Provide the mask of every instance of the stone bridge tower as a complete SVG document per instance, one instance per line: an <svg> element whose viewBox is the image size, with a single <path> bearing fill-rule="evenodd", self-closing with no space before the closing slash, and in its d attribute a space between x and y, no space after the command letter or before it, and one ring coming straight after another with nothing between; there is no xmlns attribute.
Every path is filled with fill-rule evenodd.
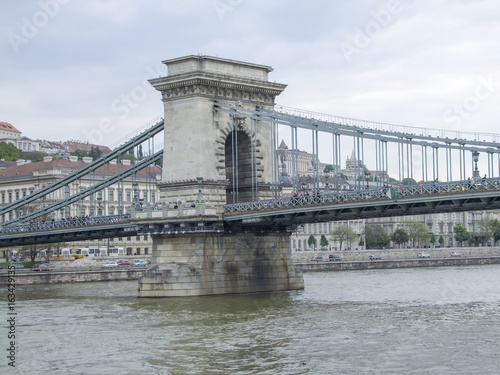
<svg viewBox="0 0 500 375"><path fill-rule="evenodd" d="M304 288L302 276L296 269L291 258L290 233L284 229L261 227L257 229L228 226L224 224L223 210L225 204L234 201L247 201L271 198L272 168L275 152L271 134L272 124L244 118L235 118L229 113L214 110L214 101L237 105L255 110L257 106L273 110L275 98L287 85L267 81L272 67L206 56L189 56L164 61L168 68L168 76L150 80L151 84L161 93L164 104L164 152L162 180L159 187L162 201L170 203L170 208L160 220L151 217L147 223L148 227L159 228L158 233L153 232L152 264L139 280L139 297L166 297L278 291ZM192 202L203 202L203 210L191 209L173 211L172 204L184 200L188 208ZM194 227L202 230L183 230Z"/></svg>
<svg viewBox="0 0 500 375"><path fill-rule="evenodd" d="M253 109L257 106L272 109L275 103L275 97L283 91L286 85L268 81L268 73L272 71L272 67L207 56L189 56L163 61L168 67L168 76L150 80L151 84L161 92L165 116L163 173L160 187L161 199L171 204L180 199L188 203L195 200L198 190L199 178L202 178L203 190L207 206L216 207L220 215L224 204L229 203L270 198L271 169L275 146L271 144L271 125L266 122L258 122L252 127L252 120L243 118L234 118L230 114L214 111L214 101L237 105ZM252 197L252 186L258 194Z"/></svg>

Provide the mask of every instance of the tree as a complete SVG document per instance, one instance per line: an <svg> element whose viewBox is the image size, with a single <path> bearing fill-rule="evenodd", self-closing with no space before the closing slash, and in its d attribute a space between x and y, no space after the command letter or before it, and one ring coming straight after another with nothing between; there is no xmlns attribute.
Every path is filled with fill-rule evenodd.
<svg viewBox="0 0 500 375"><path fill-rule="evenodd" d="M27 160L31 160L33 162L39 162L44 160L42 159L46 156L50 156L47 153L39 151L31 151L27 152L24 152L23 154L23 158Z"/></svg>
<svg viewBox="0 0 500 375"><path fill-rule="evenodd" d="M97 146L91 146L91 150L89 151L88 156L92 158L93 162L94 161L98 159L102 156L102 150Z"/></svg>
<svg viewBox="0 0 500 375"><path fill-rule="evenodd" d="M325 247L327 247L329 245L329 241L328 240L325 236L326 235L322 235L320 239L320 246Z"/></svg>
<svg viewBox="0 0 500 375"><path fill-rule="evenodd" d="M351 243L354 239L357 239L358 235L353 229L346 225L338 225L332 233L332 237L330 238L334 241L339 242L339 249L342 250L342 246L343 242L347 242Z"/></svg>
<svg viewBox="0 0 500 375"><path fill-rule="evenodd" d="M404 178L402 181L402 185L407 186L413 185L417 185L416 179L415 181L413 178Z"/></svg>
<svg viewBox="0 0 500 375"><path fill-rule="evenodd" d="M491 228L493 237L493 241L494 241L493 245L496 245L497 241L500 240L500 220L498 219L492 219L490 223Z"/></svg>
<svg viewBox="0 0 500 375"><path fill-rule="evenodd" d="M23 153L12 144L10 143L0 142L0 158L4 159L6 161L14 161L22 158L23 157Z"/></svg>
<svg viewBox="0 0 500 375"><path fill-rule="evenodd" d="M88 155L89 154L85 151L81 150L76 150L72 152L71 151L70 155L79 157L78 158L78 160L82 160L83 157L87 157Z"/></svg>
<svg viewBox="0 0 500 375"><path fill-rule="evenodd" d="M436 244L436 239L434 235L432 234L430 238L430 242L434 247L435 242Z"/></svg>
<svg viewBox="0 0 500 375"><path fill-rule="evenodd" d="M142 145L143 144L139 145L137 155L137 160L140 160L144 159L143 151L142 149Z"/></svg>
<svg viewBox="0 0 500 375"><path fill-rule="evenodd" d="M408 242L409 238L409 236L406 230L402 228L395 230L391 237L392 241L397 244L401 246L402 244L406 244Z"/></svg>
<svg viewBox="0 0 500 375"><path fill-rule="evenodd" d="M332 165L327 165L324 169L324 173L329 173L334 172L334 169Z"/></svg>
<svg viewBox="0 0 500 375"><path fill-rule="evenodd" d="M461 244L465 243L463 242L468 242L471 238L469 233L463 225L459 223L458 223L454 226L455 240Z"/></svg>
<svg viewBox="0 0 500 375"><path fill-rule="evenodd" d="M414 221L407 221L406 225L408 229L408 233L409 237L412 241L413 248L415 245L418 241L423 241L427 240L430 236L429 232L427 228L423 223Z"/></svg>
<svg viewBox="0 0 500 375"><path fill-rule="evenodd" d="M384 232L383 227L384 226L378 225L371 224L373 225L367 225L364 232L365 236L366 245L366 249L378 248L382 248L388 246L390 242L391 238Z"/></svg>
<svg viewBox="0 0 500 375"><path fill-rule="evenodd" d="M308 244L311 248L311 246L316 247L317 241L315 237L311 234L308 239Z"/></svg>
<svg viewBox="0 0 500 375"><path fill-rule="evenodd" d="M442 248L443 246L445 241L443 236L441 235L438 240L438 244L439 243Z"/></svg>

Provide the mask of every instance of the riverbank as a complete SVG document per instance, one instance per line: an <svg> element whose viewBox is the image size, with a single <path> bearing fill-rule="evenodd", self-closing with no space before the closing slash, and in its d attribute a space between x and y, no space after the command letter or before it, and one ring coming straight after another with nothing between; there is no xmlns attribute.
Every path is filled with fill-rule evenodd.
<svg viewBox="0 0 500 375"><path fill-rule="evenodd" d="M458 266L479 265L500 264L500 256L492 257L475 257L443 258L436 259L431 258L421 259L391 260L363 261L342 261L330 262L326 261L320 262L296 263L296 267L303 272L315 272L338 271L358 270L379 269L406 268L433 267Z"/></svg>
<svg viewBox="0 0 500 375"><path fill-rule="evenodd" d="M144 271L144 268L139 269L135 268L127 268L125 269L101 270L81 270L59 271L35 271L18 269L12 270L16 273L8 273L5 269L0 275L0 286L6 286L13 283L16 285L54 284L65 283L94 282L124 281L125 280L137 280Z"/></svg>

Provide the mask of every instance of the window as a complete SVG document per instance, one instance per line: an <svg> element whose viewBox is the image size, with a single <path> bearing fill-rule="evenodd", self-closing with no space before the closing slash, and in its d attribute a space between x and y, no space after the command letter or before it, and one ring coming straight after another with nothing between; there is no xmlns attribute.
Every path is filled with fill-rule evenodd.
<svg viewBox="0 0 500 375"><path fill-rule="evenodd" d="M149 254L149 250L146 246L146 248L144 248L144 254L147 255Z"/></svg>
<svg viewBox="0 0 500 375"><path fill-rule="evenodd" d="M131 193L132 192L128 191L126 193L126 200L127 202L131 202Z"/></svg>
<svg viewBox="0 0 500 375"><path fill-rule="evenodd" d="M131 237L129 235L127 238L127 241L131 241Z"/></svg>
<svg viewBox="0 0 500 375"><path fill-rule="evenodd" d="M110 189L109 190L108 195L109 195L108 199L110 202L114 200L114 191Z"/></svg>
<svg viewBox="0 0 500 375"><path fill-rule="evenodd" d="M143 239L145 240L143 241L147 241L148 239L148 235L144 235Z"/></svg>
<svg viewBox="0 0 500 375"><path fill-rule="evenodd" d="M140 255L140 248L136 248L136 255Z"/></svg>
<svg viewBox="0 0 500 375"><path fill-rule="evenodd" d="M140 236L136 236L136 241L140 241Z"/></svg>

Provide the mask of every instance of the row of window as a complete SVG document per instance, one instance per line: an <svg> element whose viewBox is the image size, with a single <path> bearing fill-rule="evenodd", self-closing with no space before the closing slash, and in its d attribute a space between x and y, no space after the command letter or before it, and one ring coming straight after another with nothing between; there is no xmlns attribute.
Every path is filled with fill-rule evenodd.
<svg viewBox="0 0 500 375"><path fill-rule="evenodd" d="M2 204L11 203L20 199L26 196L28 191L23 190L21 191L16 191L0 192L0 200ZM156 191L144 191L142 196L145 202L156 202ZM94 193L87 198L92 202L96 200L103 200L102 192L98 192L96 197ZM132 191L126 191L126 202L132 202ZM114 190L109 190L108 201L113 202L115 194L114 195ZM123 203L123 191L118 189L118 201ZM65 196L69 196L69 192L66 192ZM139 200L141 195L139 191L138 197Z"/></svg>

